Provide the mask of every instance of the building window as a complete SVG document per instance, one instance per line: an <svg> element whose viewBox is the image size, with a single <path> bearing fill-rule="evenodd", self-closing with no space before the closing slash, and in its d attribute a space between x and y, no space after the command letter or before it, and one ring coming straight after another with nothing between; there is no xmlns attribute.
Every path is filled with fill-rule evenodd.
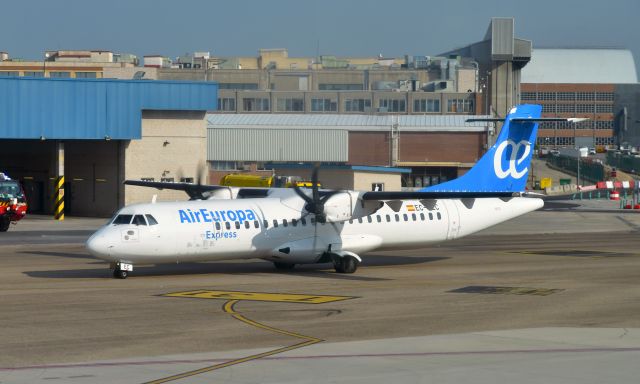
<svg viewBox="0 0 640 384"><path fill-rule="evenodd" d="M218 83L218 88L221 89L242 90L257 90L258 88L258 84L256 83Z"/></svg>
<svg viewBox="0 0 640 384"><path fill-rule="evenodd" d="M556 141L555 145L562 146L573 146L574 144L574 137L556 137L555 140Z"/></svg>
<svg viewBox="0 0 640 384"><path fill-rule="evenodd" d="M556 113L556 105L554 104L542 104L542 113Z"/></svg>
<svg viewBox="0 0 640 384"><path fill-rule="evenodd" d="M575 113L575 105L571 104L559 104L557 105L556 106L556 112L559 113Z"/></svg>
<svg viewBox="0 0 640 384"><path fill-rule="evenodd" d="M537 100L537 96L536 92L522 92L521 95L521 100L524 101L535 101Z"/></svg>
<svg viewBox="0 0 640 384"><path fill-rule="evenodd" d="M319 90L339 91L342 90L363 90L363 85L361 84L321 84L323 83L319 84Z"/></svg>
<svg viewBox="0 0 640 384"><path fill-rule="evenodd" d="M371 99L345 99L345 112L369 112L371 108Z"/></svg>
<svg viewBox="0 0 640 384"><path fill-rule="evenodd" d="M35 71L25 71L24 74L25 77L36 77L41 78L45 75L44 74L43 72Z"/></svg>
<svg viewBox="0 0 640 384"><path fill-rule="evenodd" d="M331 99L323 98L311 98L311 112L337 112L337 102Z"/></svg>
<svg viewBox="0 0 640 384"><path fill-rule="evenodd" d="M594 121L595 127L595 129L613 129L613 121Z"/></svg>
<svg viewBox="0 0 640 384"><path fill-rule="evenodd" d="M70 72L65 72L55 71L51 71L53 72L49 72L49 77L54 78L70 78Z"/></svg>
<svg viewBox="0 0 640 384"><path fill-rule="evenodd" d="M473 100L459 99L451 99L447 101L447 112L464 113L470 113L474 111L474 105Z"/></svg>
<svg viewBox="0 0 640 384"><path fill-rule="evenodd" d="M236 111L236 102L235 98L218 98L218 110L221 111Z"/></svg>
<svg viewBox="0 0 640 384"><path fill-rule="evenodd" d="M595 140L595 144L598 145L613 145L614 143L614 137L596 137Z"/></svg>
<svg viewBox="0 0 640 384"><path fill-rule="evenodd" d="M577 104L576 107L576 113L593 113L594 111L594 106L590 104Z"/></svg>
<svg viewBox="0 0 640 384"><path fill-rule="evenodd" d="M405 100L397 99L379 99L378 104L379 112L389 112L391 113L406 112L406 104Z"/></svg>
<svg viewBox="0 0 640 384"><path fill-rule="evenodd" d="M299 112L304 111L304 98L277 98L276 110L280 112L290 112L295 111Z"/></svg>
<svg viewBox="0 0 640 384"><path fill-rule="evenodd" d="M97 73L95 72L76 72L76 78L97 78Z"/></svg>
<svg viewBox="0 0 640 384"><path fill-rule="evenodd" d="M236 170L237 168L237 163L233 161L211 161L210 164L211 170Z"/></svg>
<svg viewBox="0 0 640 384"><path fill-rule="evenodd" d="M603 105L596 105L596 113L612 113L613 111L613 105L609 104L605 104Z"/></svg>
<svg viewBox="0 0 640 384"><path fill-rule="evenodd" d="M542 122L540 123L539 124L539 129L556 129L556 122Z"/></svg>
<svg viewBox="0 0 640 384"><path fill-rule="evenodd" d="M614 99L614 94L609 92L597 92L596 95L596 100L599 101L613 101Z"/></svg>
<svg viewBox="0 0 640 384"><path fill-rule="evenodd" d="M243 111L270 111L269 102L269 98L243 98Z"/></svg>
<svg viewBox="0 0 640 384"><path fill-rule="evenodd" d="M414 112L436 112L434 113L440 112L440 100L436 99L422 99L418 100L414 100Z"/></svg>
<svg viewBox="0 0 640 384"><path fill-rule="evenodd" d="M574 101L576 97L574 92L558 92L557 95L557 100L562 101Z"/></svg>
<svg viewBox="0 0 640 384"><path fill-rule="evenodd" d="M556 99L556 93L554 92L538 92L538 100L545 101L555 101Z"/></svg>
<svg viewBox="0 0 640 384"><path fill-rule="evenodd" d="M579 101L591 101L595 100L595 94L591 92L578 92L576 95L576 100Z"/></svg>
<svg viewBox="0 0 640 384"><path fill-rule="evenodd" d="M17 77L19 76L19 72L17 71L0 71L0 77Z"/></svg>

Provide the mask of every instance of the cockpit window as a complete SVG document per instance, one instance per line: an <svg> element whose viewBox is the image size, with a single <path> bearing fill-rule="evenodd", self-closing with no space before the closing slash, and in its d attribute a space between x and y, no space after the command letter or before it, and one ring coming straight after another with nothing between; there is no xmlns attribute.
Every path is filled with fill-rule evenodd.
<svg viewBox="0 0 640 384"><path fill-rule="evenodd" d="M157 221L152 215L148 214L145 214L145 216L147 219L148 223L150 226L159 224L158 223Z"/></svg>
<svg viewBox="0 0 640 384"><path fill-rule="evenodd" d="M145 219L143 215L135 215L132 223L134 225L138 225L147 226L146 220Z"/></svg>
<svg viewBox="0 0 640 384"><path fill-rule="evenodd" d="M117 216L116 217L113 221L112 224L117 225L123 225L130 224L133 217L133 215L122 214Z"/></svg>

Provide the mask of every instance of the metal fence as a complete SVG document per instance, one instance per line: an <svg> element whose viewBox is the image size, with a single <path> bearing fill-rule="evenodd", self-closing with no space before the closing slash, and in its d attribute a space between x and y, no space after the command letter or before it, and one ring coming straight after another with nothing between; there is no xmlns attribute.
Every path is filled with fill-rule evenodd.
<svg viewBox="0 0 640 384"><path fill-rule="evenodd" d="M590 158L581 158L559 155L552 155L548 157L547 163L554 167L559 169L569 174L576 175L577 177L578 169L578 160L579 162L580 184L584 184L585 181L594 183L600 181L605 180L605 168L603 164Z"/></svg>
<svg viewBox="0 0 640 384"><path fill-rule="evenodd" d="M615 167L618 169L632 173L636 173L640 172L640 156L633 155L629 154L625 154L621 152L609 151L607 154L607 162L610 166Z"/></svg>

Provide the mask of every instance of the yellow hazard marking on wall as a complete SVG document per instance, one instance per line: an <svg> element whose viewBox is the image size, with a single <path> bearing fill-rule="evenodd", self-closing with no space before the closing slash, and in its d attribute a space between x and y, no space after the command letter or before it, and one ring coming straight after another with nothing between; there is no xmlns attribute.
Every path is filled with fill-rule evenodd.
<svg viewBox="0 0 640 384"><path fill-rule="evenodd" d="M276 293L248 292L232 291L197 290L191 291L171 293L162 295L168 297L180 297L193 298L212 299L235 300L245 300L256 301L277 302L319 304L345 300L355 298L350 296L338 296L316 295L298 294Z"/></svg>
<svg viewBox="0 0 640 384"><path fill-rule="evenodd" d="M259 293L253 292L219 291L200 290L196 291L180 292L161 295L168 297L191 297L213 299L228 299L223 305L223 311L238 320L246 324L261 329L303 340L291 345L221 363L151 381L144 384L160 384L178 380L236 365L308 346L325 341L319 338L285 330L270 326L248 318L235 309L235 305L241 300L283 302L310 303L318 304L355 298L354 297L344 296L318 296L294 294ZM233 295L244 298L229 299L224 295ZM264 297L271 298L265 301ZM256 297L262 297L258 300Z"/></svg>

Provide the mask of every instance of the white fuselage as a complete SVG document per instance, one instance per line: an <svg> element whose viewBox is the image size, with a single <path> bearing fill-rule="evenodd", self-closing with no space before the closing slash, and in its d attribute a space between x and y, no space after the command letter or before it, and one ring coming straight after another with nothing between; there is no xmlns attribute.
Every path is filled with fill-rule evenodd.
<svg viewBox="0 0 640 384"><path fill-rule="evenodd" d="M544 205L541 199L517 197L508 199L492 198L422 200L405 200L396 212L386 204L372 214L346 221L322 224L314 222L313 216L304 210L304 202L296 196L286 199L276 197L237 199L221 199L139 204L122 208L113 220L98 230L87 242L87 247L94 256L112 262L126 262L134 264L172 263L198 261L258 258L289 263L316 263L325 252L348 251L356 254L376 250L420 248L432 243L462 237L537 209ZM114 224L120 215L147 215L145 220L136 225L132 223ZM153 225L149 215L158 223Z"/></svg>

